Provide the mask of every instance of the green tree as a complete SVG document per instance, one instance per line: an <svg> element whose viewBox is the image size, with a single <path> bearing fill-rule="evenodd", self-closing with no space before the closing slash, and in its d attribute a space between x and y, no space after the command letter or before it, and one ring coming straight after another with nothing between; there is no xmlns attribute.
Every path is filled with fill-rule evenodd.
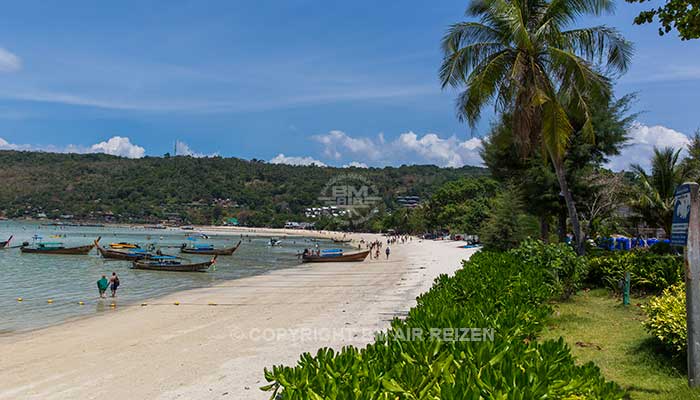
<svg viewBox="0 0 700 400"><path fill-rule="evenodd" d="M640 164L632 165L632 171L637 175L638 181L634 197L630 204L632 208L640 214L644 220L652 226L663 228L667 235L670 235L673 216L673 205L675 189L687 178L687 168L679 160L681 149L675 149L667 147L660 149L655 147L651 163L651 172L650 176Z"/></svg>
<svg viewBox="0 0 700 400"><path fill-rule="evenodd" d="M640 25L653 22L654 17L658 17L661 26L658 31L661 36L676 28L682 40L696 39L700 37L700 1L696 0L668 0L663 6L640 12L634 20L635 24ZM643 3L648 0L625 0L629 3Z"/></svg>
<svg viewBox="0 0 700 400"><path fill-rule="evenodd" d="M487 218L481 229L479 236L485 250L505 251L515 248L525 239L530 235L537 232L536 228L533 229L533 218L524 213L522 200L522 196L516 188L510 187L498 193L492 202L492 207L488 214Z"/></svg>
<svg viewBox="0 0 700 400"><path fill-rule="evenodd" d="M551 160L561 191L564 196L579 255L585 251L578 214L566 177L564 159L570 139L575 130L569 117L574 114L581 123L583 135L590 140L593 136L592 116L589 105L592 99L609 97L611 84L594 62L604 59L605 68L611 73L621 73L627 70L632 51L631 44L625 40L617 30L604 26L568 29L582 15L599 15L613 10L613 2L609 0L565 0L541 1L472 0L467 11L468 16L478 18L480 22L464 22L452 25L443 40L444 59L440 71L442 86L466 87L457 100L458 117L473 126L477 123L483 109L489 104L494 103L498 112L511 113L514 138L524 154L535 148L542 149L542 155Z"/></svg>

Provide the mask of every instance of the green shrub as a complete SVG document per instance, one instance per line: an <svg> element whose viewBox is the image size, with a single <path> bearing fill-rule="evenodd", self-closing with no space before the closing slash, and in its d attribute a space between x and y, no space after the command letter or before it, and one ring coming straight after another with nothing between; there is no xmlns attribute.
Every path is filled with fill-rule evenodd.
<svg viewBox="0 0 700 400"><path fill-rule="evenodd" d="M655 337L670 350L675 353L680 354L685 352L687 347L686 303L685 283L680 283L664 290L662 294L652 299L643 308L647 316L647 320L642 323L649 333Z"/></svg>
<svg viewBox="0 0 700 400"><path fill-rule="evenodd" d="M549 273L549 278L548 282L554 287L555 292L559 294L563 299L567 299L576 292L587 273L587 266L585 258L577 256L573 249L569 245L561 243L551 244L546 244L541 241L529 239L523 242L519 248L511 251L523 262L533 266L542 268Z"/></svg>
<svg viewBox="0 0 700 400"><path fill-rule="evenodd" d="M663 242L659 242L649 247L649 251L652 253L660 255L672 255L677 254L676 251L673 246L670 245L670 243Z"/></svg>
<svg viewBox="0 0 700 400"><path fill-rule="evenodd" d="M431 290L419 297L416 306L410 310L405 320L395 319L386 333L364 348L345 347L338 352L322 348L314 355L305 352L295 367L277 366L265 371L265 377L270 384L263 388L284 399L334 399L338 400L389 399L477 399L481 398L518 399L572 399L576 398L621 399L626 393L612 382L606 382L595 364L577 365L563 339L539 343L536 338L551 310L546 301L554 294L553 286L541 283L550 279L550 273L538 263L537 257L523 261L516 252L506 253L479 252L451 277L443 275L437 278ZM395 334L420 328L425 331L434 328L493 328L495 333L493 340L479 341L448 341L425 337L413 341L397 340Z"/></svg>
<svg viewBox="0 0 700 400"><path fill-rule="evenodd" d="M660 255L641 250L639 251L618 251L588 258L588 275L586 280L593 285L604 286L616 291L620 290L619 283L623 278L626 271L630 272L632 290L650 293L657 293L683 280L683 266L682 257L671 255Z"/></svg>

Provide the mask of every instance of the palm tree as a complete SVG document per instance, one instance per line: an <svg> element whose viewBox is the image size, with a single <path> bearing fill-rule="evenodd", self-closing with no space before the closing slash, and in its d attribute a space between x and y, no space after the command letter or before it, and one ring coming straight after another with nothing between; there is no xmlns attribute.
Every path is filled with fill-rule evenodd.
<svg viewBox="0 0 700 400"><path fill-rule="evenodd" d="M444 57L440 72L441 86L466 87L457 100L457 112L459 119L475 126L484 108L494 102L497 112L512 114L513 138L524 155L531 154L533 147L541 148L541 153L552 162L567 209L579 254L585 251L577 210L566 180L564 158L573 129L570 117L576 119L583 135L590 140L594 137L589 105L593 99L610 97L612 83L603 73L621 73L627 70L632 51L631 45L615 29L603 26L565 30L582 15L597 15L613 10L612 0L472 0L465 14L480 20L454 24L449 29L442 43Z"/></svg>
<svg viewBox="0 0 700 400"><path fill-rule="evenodd" d="M651 163L651 175L648 175L644 168L638 164L632 165L632 171L636 173L639 180L635 193L635 199L631 203L631 207L640 214L645 221L656 227L662 227L668 236L671 232L674 203L674 194L678 185L682 184L687 177L689 171L685 164L679 161L681 149L675 150L669 147L659 149L655 147Z"/></svg>

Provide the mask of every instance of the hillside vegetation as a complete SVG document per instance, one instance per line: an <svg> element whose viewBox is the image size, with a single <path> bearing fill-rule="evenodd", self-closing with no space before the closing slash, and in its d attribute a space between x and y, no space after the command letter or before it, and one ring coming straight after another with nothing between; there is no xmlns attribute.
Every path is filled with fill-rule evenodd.
<svg viewBox="0 0 700 400"><path fill-rule="evenodd" d="M304 208L324 206L318 199L325 185L334 177L348 173L359 174L368 179L382 198L381 208L388 210L396 207L396 196L413 195L425 198L445 183L469 176L484 176L488 171L478 167L444 168L433 166L408 166L364 169L360 168L345 169L326 167L271 164L255 160L250 161L234 158L153 157L130 159L100 154L63 154L32 152L0 151L0 163L3 167L3 188L0 192L0 212L9 218L46 214L50 219L69 214L79 219L104 220L106 214L116 221L157 221L171 217L180 218L189 223L218 223L229 217L237 217L241 224L261 226L279 226L288 220L304 220Z"/></svg>

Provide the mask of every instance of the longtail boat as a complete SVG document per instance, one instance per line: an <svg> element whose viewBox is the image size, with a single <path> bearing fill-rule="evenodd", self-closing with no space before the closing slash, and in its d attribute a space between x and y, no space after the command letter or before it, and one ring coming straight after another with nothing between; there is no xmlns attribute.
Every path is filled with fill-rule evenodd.
<svg viewBox="0 0 700 400"><path fill-rule="evenodd" d="M343 254L342 251L329 252L325 253L323 251L320 255L308 254L302 254L302 262L306 263L311 262L361 262L366 258L370 251L366 250L367 251L362 251L353 253Z"/></svg>
<svg viewBox="0 0 700 400"><path fill-rule="evenodd" d="M5 241L0 242L0 249L5 248L9 248L9 245L13 237L12 235Z"/></svg>
<svg viewBox="0 0 700 400"><path fill-rule="evenodd" d="M154 256L148 260L139 260L133 261L132 266L133 269L157 271L180 272L206 272L212 264L214 264L217 257L216 254L212 259L206 262L199 263L185 264L171 256Z"/></svg>
<svg viewBox="0 0 700 400"><path fill-rule="evenodd" d="M181 245L180 252L188 254L216 255L232 255L238 248L241 244L240 240L236 245L231 247L219 249L214 248L212 245L196 245L189 247L185 244Z"/></svg>
<svg viewBox="0 0 700 400"><path fill-rule="evenodd" d="M41 242L31 246L27 243L24 243L20 248L21 252L26 253L54 254L75 255L87 255L93 248L95 244L75 247L65 247L63 243L59 242Z"/></svg>
<svg viewBox="0 0 700 400"><path fill-rule="evenodd" d="M95 246L102 257L111 259L115 259L132 261L151 258L152 254L144 250L139 248L135 248L120 250L109 248L103 248L99 243L100 239L99 237L94 241Z"/></svg>
<svg viewBox="0 0 700 400"><path fill-rule="evenodd" d="M122 242L118 242L120 243L110 243L109 247L112 249L136 249L140 248L140 246L136 244L132 243Z"/></svg>

